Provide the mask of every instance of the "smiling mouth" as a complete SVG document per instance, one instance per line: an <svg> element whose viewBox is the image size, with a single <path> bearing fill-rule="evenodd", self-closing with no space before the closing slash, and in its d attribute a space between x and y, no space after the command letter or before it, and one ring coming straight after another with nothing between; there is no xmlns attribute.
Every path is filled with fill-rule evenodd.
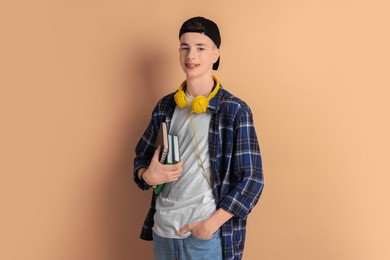
<svg viewBox="0 0 390 260"><path fill-rule="evenodd" d="M200 65L201 64L192 64L186 63L185 65L188 67L196 67Z"/></svg>

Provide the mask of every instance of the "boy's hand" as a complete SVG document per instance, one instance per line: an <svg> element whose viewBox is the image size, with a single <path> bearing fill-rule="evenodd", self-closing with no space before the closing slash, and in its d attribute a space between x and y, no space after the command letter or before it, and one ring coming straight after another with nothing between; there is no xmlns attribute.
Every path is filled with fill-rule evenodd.
<svg viewBox="0 0 390 260"><path fill-rule="evenodd" d="M187 233L189 230L193 236L199 239L203 240L207 240L211 239L216 230L209 225L207 221L199 221L201 222L196 222L189 224L178 231L178 234L181 235Z"/></svg>
<svg viewBox="0 0 390 260"><path fill-rule="evenodd" d="M152 186L170 182L178 180L182 173L183 162L182 160L176 164L161 164L159 161L159 156L161 148L159 145L155 152L151 162L148 168L142 173L142 177L144 181L148 184Z"/></svg>
<svg viewBox="0 0 390 260"><path fill-rule="evenodd" d="M189 231L193 234L192 235L199 239L206 240L210 239L217 230L227 221L233 217L233 214L221 208L219 208L216 212L207 219L203 220L203 221L191 223L182 228L178 231L178 234L181 235Z"/></svg>

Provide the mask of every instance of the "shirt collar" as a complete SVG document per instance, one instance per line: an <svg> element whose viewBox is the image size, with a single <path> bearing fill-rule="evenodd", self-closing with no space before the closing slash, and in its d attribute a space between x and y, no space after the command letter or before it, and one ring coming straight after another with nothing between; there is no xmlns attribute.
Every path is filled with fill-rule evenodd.
<svg viewBox="0 0 390 260"><path fill-rule="evenodd" d="M216 113L218 112L219 105L221 101L222 97L223 88L221 84L220 87L216 95L209 101L208 108L211 112Z"/></svg>

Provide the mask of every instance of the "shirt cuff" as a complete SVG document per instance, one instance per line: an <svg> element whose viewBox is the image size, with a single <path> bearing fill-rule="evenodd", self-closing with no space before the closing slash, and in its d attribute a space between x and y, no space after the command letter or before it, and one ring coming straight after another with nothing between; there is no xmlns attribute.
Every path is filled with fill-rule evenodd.
<svg viewBox="0 0 390 260"><path fill-rule="evenodd" d="M141 175L141 178L138 177L138 170L140 169L135 169L134 172L134 181L136 182L137 186L143 190L148 190L152 187L144 181Z"/></svg>

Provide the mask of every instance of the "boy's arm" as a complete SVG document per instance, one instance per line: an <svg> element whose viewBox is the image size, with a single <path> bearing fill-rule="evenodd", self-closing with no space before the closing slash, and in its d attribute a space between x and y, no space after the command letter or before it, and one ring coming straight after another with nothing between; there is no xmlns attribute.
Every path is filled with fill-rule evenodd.
<svg viewBox="0 0 390 260"><path fill-rule="evenodd" d="M157 131L154 128L153 117L143 135L139 141L135 149L136 157L135 155L134 162L133 177L135 182L139 188L143 190L147 190L151 187L141 178L140 173L144 170L140 170L148 168L151 161L153 157L155 150L155 143L157 135Z"/></svg>
<svg viewBox="0 0 390 260"><path fill-rule="evenodd" d="M136 147L136 156L134 160L134 180L140 189L144 190L148 190L152 186L177 180L181 176L183 163L181 160L178 164L167 165L159 163L160 146L155 150L155 143L158 131L159 130L154 128L153 119L149 125ZM160 123L156 123L157 125Z"/></svg>
<svg viewBox="0 0 390 260"><path fill-rule="evenodd" d="M160 145L156 150L150 164L148 168L142 168L138 170L138 178L149 186L157 186L157 185L170 182L175 181L181 176L182 172L183 161L182 160L175 164L161 164L159 160L159 156L161 148Z"/></svg>
<svg viewBox="0 0 390 260"><path fill-rule="evenodd" d="M254 126L252 114L248 107L248 111L243 111L237 120L235 127L236 136L234 146L235 154L232 154L232 157L234 168L232 173L239 178L233 189L227 194L219 205L224 210L231 213L238 218L245 219L257 202L263 189L263 177L261 155L256 133Z"/></svg>

